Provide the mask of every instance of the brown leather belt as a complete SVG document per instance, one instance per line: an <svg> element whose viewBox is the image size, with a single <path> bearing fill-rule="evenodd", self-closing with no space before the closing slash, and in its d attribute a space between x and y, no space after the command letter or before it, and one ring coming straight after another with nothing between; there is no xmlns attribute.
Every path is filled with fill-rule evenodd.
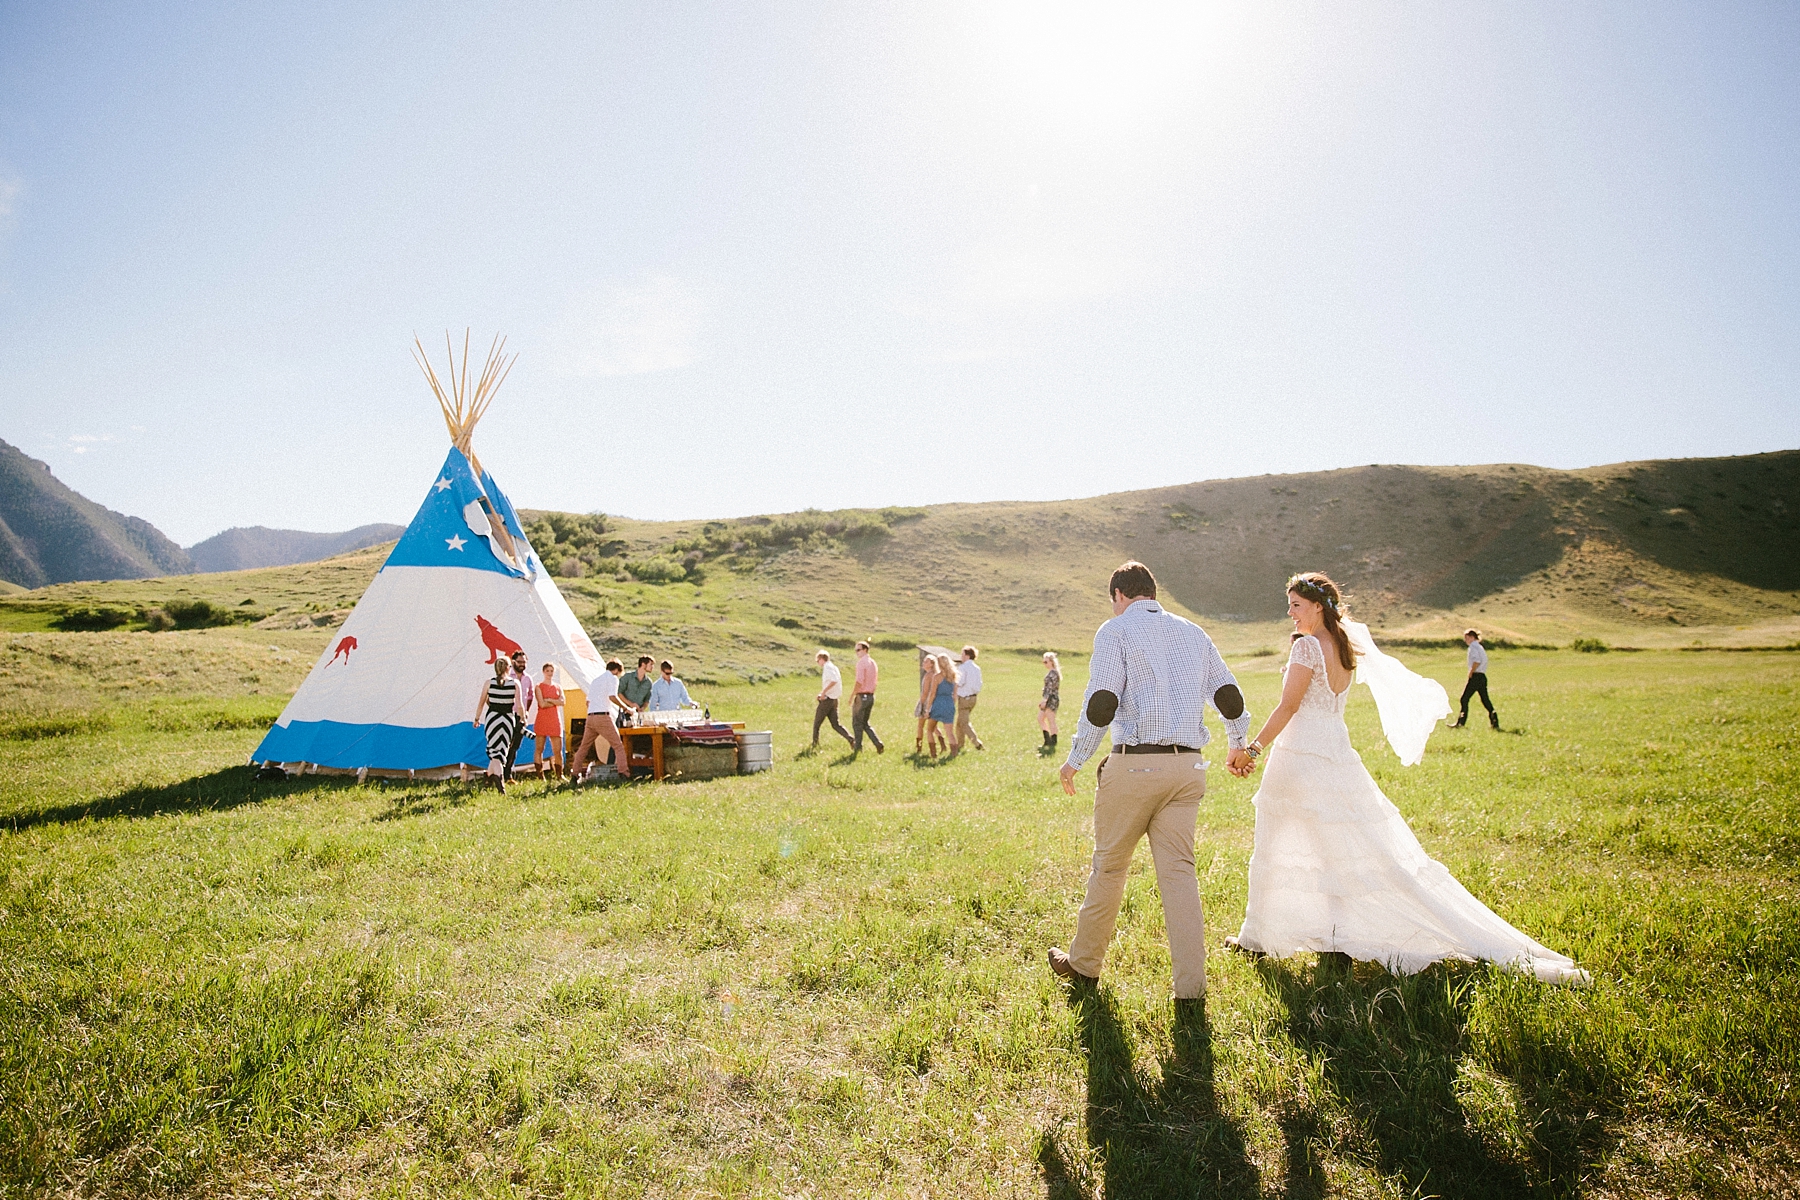
<svg viewBox="0 0 1800 1200"><path fill-rule="evenodd" d="M1183 745L1167 744L1132 744L1118 747L1119 752L1125 754L1175 753L1202 753L1199 749Z"/></svg>

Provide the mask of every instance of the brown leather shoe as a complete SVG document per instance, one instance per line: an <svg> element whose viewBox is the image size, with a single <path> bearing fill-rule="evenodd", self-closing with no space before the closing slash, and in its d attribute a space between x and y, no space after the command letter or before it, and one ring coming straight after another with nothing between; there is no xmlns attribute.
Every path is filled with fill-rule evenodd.
<svg viewBox="0 0 1800 1200"><path fill-rule="evenodd" d="M1097 978L1082 974L1073 967L1068 954L1059 948L1052 947L1048 951L1048 963L1053 974L1078 986L1095 987L1098 982Z"/></svg>

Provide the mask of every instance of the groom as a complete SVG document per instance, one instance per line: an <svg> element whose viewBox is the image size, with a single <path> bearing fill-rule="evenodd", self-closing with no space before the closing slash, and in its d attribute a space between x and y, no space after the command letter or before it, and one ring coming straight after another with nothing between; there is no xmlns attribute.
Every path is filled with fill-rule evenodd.
<svg viewBox="0 0 1800 1200"><path fill-rule="evenodd" d="M1097 630L1086 697L1071 751L1060 772L1064 791L1073 796L1075 774L1098 747L1102 729L1111 728L1113 750L1098 767L1094 818L1095 850L1085 899L1068 953L1054 947L1047 952L1052 973L1075 984L1095 985L1121 903L1133 852L1140 838L1149 836L1170 947L1176 999L1202 999L1206 988L1204 926L1193 858L1197 806L1205 790L1206 764L1200 753L1210 736L1203 722L1204 704L1209 700L1223 717L1228 736L1227 766L1236 775L1248 774L1254 762L1245 747L1250 718L1235 680L1208 635L1195 624L1165 611L1156 601L1156 581L1146 565L1129 560L1112 573L1109 584L1114 616Z"/></svg>

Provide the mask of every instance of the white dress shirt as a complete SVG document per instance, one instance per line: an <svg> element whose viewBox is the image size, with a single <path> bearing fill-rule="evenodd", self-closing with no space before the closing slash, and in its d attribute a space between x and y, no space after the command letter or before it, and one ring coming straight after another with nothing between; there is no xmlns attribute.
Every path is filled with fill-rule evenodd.
<svg viewBox="0 0 1800 1200"><path fill-rule="evenodd" d="M982 688L982 674L975 660L966 660L957 665L957 683L955 692L958 697L967 697L979 694Z"/></svg>
<svg viewBox="0 0 1800 1200"><path fill-rule="evenodd" d="M1198 625L1165 611L1155 600L1138 599L1121 614L1102 624L1096 633L1089 681L1067 765L1078 768L1098 749L1102 731L1087 720L1087 701L1099 690L1111 691L1120 700L1110 728L1113 745L1170 744L1199 748L1211 739L1204 723L1204 709L1219 688L1236 682L1215 645ZM1224 720L1231 748L1245 746L1251 715L1247 709L1237 717Z"/></svg>
<svg viewBox="0 0 1800 1200"><path fill-rule="evenodd" d="M838 699L841 695L841 671L834 662L827 660L822 664L821 675L822 684L821 693L825 699Z"/></svg>
<svg viewBox="0 0 1800 1200"><path fill-rule="evenodd" d="M1468 665L1474 672L1485 673L1488 659L1484 648L1480 641L1475 641L1468 645L1467 659Z"/></svg>

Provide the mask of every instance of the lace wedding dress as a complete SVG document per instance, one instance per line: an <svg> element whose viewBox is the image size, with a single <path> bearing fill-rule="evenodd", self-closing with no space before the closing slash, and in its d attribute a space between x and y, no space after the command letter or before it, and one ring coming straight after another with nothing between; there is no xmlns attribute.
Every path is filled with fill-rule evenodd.
<svg viewBox="0 0 1800 1200"><path fill-rule="evenodd" d="M1488 961L1554 983L1587 984L1591 978L1570 959L1539 944L1488 909L1424 850L1395 806L1383 794L1351 745L1344 717L1349 691L1332 693L1319 639L1306 635L1293 643L1288 666L1309 668L1313 676L1296 714L1273 742L1255 798L1256 818L1246 917L1237 941L1242 948L1282 958L1298 951L1341 952L1355 959L1379 961L1396 973L1412 973L1443 959ZM1360 656L1356 680L1372 686L1389 739L1407 766L1418 762L1433 725L1451 710L1443 686L1414 674L1375 647L1364 626L1345 622Z"/></svg>

